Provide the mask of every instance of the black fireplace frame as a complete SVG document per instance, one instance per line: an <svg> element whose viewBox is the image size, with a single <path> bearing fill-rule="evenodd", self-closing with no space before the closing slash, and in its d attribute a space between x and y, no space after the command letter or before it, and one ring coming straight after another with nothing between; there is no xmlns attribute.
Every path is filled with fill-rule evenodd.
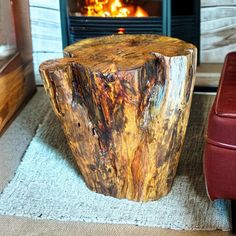
<svg viewBox="0 0 236 236"><path fill-rule="evenodd" d="M173 2L177 0L155 0L162 2L162 17L129 17L125 18L115 17L98 17L76 16L69 16L68 0L60 0L61 27L62 31L63 48L75 42L85 38L109 35L117 33L117 29L122 28L126 28L126 33L135 34L133 33L157 34L179 38L185 41L192 43L198 47L198 62L199 62L200 55L200 0L193 0L193 11L191 15L173 15L172 12L174 12L172 8L174 6ZM182 2L181 7L183 6L184 2Z"/></svg>

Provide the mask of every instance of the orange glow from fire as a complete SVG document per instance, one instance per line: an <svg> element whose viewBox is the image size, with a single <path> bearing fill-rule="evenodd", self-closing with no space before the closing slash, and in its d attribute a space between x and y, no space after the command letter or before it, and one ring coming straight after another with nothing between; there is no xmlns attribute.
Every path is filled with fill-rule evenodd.
<svg viewBox="0 0 236 236"><path fill-rule="evenodd" d="M118 29L117 33L120 34L125 34L125 28L118 28Z"/></svg>
<svg viewBox="0 0 236 236"><path fill-rule="evenodd" d="M87 16L92 16L113 17L147 17L148 13L143 9L139 6L137 6L129 4L124 4L123 5L122 0L86 0L86 4Z"/></svg>

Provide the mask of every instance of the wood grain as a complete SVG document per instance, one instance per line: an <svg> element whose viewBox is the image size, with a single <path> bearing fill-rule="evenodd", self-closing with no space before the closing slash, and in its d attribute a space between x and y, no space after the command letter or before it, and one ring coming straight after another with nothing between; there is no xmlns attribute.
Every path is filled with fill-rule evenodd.
<svg viewBox="0 0 236 236"><path fill-rule="evenodd" d="M29 7L31 22L30 20L32 37L33 55L34 69L36 80L36 84L42 84L41 78L40 78L38 70L40 64L44 61L53 58L59 58L63 56L62 38L61 33L61 28L59 0L43 0L45 1L37 0L29 0Z"/></svg>
<svg viewBox="0 0 236 236"><path fill-rule="evenodd" d="M32 59L32 54L31 39L28 6L28 1L26 0L19 1L13 0L11 5L13 10L16 38L17 48L19 53L16 53L10 57L1 60L0 65L0 133L2 134L5 129L10 122L9 121L13 118L13 114L32 96L36 89L35 86L33 70Z"/></svg>
<svg viewBox="0 0 236 236"><path fill-rule="evenodd" d="M228 52L235 50L236 46L236 0L217 1L215 0L202 0L201 5L201 63L223 63L225 57Z"/></svg>
<svg viewBox="0 0 236 236"><path fill-rule="evenodd" d="M47 61L40 66L40 72L43 79L45 88L50 97L53 108L61 123L80 170L88 187L94 191L119 198L125 198L137 201L155 200L165 195L170 191L176 171L187 125L195 77L196 65L196 48L192 45L173 38L154 35L119 35L84 40L65 48L65 55L69 58Z"/></svg>
<svg viewBox="0 0 236 236"><path fill-rule="evenodd" d="M10 61L0 68L0 132L1 132L3 128L22 103L25 94L23 93L24 87L24 75L22 66L20 62L19 54L17 54L13 57L12 57Z"/></svg>

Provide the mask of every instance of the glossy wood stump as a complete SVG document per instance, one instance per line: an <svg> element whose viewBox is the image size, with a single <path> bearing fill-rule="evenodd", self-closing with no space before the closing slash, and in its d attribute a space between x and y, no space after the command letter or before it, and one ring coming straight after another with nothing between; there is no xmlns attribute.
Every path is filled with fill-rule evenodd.
<svg viewBox="0 0 236 236"><path fill-rule="evenodd" d="M197 52L194 46L177 39L155 35L117 35L83 40L68 47L64 50L66 58L47 61L40 66L41 75L44 81L45 88L50 97L53 108L62 125L69 144L87 186L94 191L119 198L125 198L136 201L145 201L157 199L165 195L170 191L176 171L184 138L189 115L195 76Z"/></svg>

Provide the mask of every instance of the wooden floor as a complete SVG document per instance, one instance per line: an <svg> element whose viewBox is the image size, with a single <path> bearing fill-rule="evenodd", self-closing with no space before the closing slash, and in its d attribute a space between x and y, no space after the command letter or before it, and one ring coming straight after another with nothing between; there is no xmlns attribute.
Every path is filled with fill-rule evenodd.
<svg viewBox="0 0 236 236"><path fill-rule="evenodd" d="M68 236L81 235L79 236L87 235L106 236L110 235L117 236L141 235L150 236L216 236L224 236L231 235L231 232L213 231L178 231L166 229L162 229L153 227L140 227L132 225L99 224L79 222L66 222L47 220L35 220L21 217L7 216L0 216L0 236L11 235L9 236L38 235L57 235ZM9 127L0 140L0 148L1 152L0 157L0 193L14 175L14 173L18 166L23 154L35 133L35 131L43 118L46 110L51 108L43 106L43 102L46 98L43 89L39 88L37 93L25 108ZM32 125L27 125L27 119L31 117L27 117L24 111L31 112L35 110L39 110L38 117L36 120L31 121ZM207 103L212 103L213 99L213 95L205 96ZM35 101L40 101L35 104Z"/></svg>

